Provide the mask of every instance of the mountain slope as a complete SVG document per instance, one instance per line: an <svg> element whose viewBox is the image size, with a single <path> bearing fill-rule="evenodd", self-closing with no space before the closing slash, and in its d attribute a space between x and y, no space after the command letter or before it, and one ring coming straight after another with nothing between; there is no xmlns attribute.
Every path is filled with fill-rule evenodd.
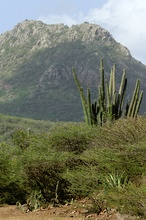
<svg viewBox="0 0 146 220"><path fill-rule="evenodd" d="M57 121L63 120L66 121L79 121L83 120L83 115L80 100L72 74L72 67L75 67L78 76L85 90L89 86L92 90L93 98L97 97L97 86L99 82L99 61L102 56L105 64L105 72L108 79L111 67L115 62L117 65L117 82L120 81L123 68L127 68L128 84L128 89L127 96L130 96L135 83L136 78L140 78L142 82L142 89L146 92L146 66L134 59L127 48L116 42L109 32L97 25L93 24L85 23L78 25L74 25L70 28L62 24L54 25L48 25L38 21L25 20L25 21L15 26L13 30L0 35L0 113L36 119L41 119ZM142 112L146 111L145 100L144 96L142 108Z"/></svg>

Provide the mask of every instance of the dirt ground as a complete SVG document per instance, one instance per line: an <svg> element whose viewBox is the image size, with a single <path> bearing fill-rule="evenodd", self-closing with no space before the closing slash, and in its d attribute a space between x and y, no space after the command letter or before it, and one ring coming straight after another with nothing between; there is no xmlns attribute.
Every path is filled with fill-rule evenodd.
<svg viewBox="0 0 146 220"><path fill-rule="evenodd" d="M8 205L10 206L4 206L0 207L0 220L69 220L73 219L78 220L87 220L85 219L92 220L134 220L135 218L128 216L122 216L114 211L104 212L97 216L96 214L89 214L87 209L77 207L67 206L52 208L54 207L47 207L49 208L43 210L30 212L26 212L23 210L18 209L16 206L12 206Z"/></svg>

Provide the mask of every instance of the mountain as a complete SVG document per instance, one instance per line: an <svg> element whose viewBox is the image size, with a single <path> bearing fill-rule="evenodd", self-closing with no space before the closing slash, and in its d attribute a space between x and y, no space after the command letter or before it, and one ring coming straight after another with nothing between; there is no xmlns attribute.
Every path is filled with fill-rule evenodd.
<svg viewBox="0 0 146 220"><path fill-rule="evenodd" d="M99 81L99 61L101 57L104 59L105 73L108 80L111 67L115 62L117 65L117 82L120 82L123 69L127 68L128 86L127 97L131 97L131 92L135 84L136 79L140 77L142 90L146 93L146 66L132 57L129 50L114 40L114 39L108 31L97 25L86 22L82 24L69 27L62 24L48 25L40 21L26 20L15 26L13 30L0 35L0 113L5 114L36 119L40 119L54 121L79 121L83 120L83 115L82 108L78 92L72 74L72 67L74 67L81 83L86 91L87 86L92 88L93 100L97 95L97 88ZM146 112L146 97L144 95L141 112Z"/></svg>

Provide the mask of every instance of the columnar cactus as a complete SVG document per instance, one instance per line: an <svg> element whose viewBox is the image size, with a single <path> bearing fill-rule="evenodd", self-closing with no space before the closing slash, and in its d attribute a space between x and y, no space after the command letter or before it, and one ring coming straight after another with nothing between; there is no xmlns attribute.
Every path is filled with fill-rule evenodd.
<svg viewBox="0 0 146 220"><path fill-rule="evenodd" d="M141 80L137 79L134 91L133 90L133 95L128 109L127 114L128 117L136 117L139 111L140 105L142 100L143 94L142 90L140 93L140 81Z"/></svg>
<svg viewBox="0 0 146 220"><path fill-rule="evenodd" d="M89 124L89 118L87 108L87 101L83 91L83 88L82 88L75 72L75 69L74 68L72 69L73 73L74 79L76 83L80 96L82 104L84 114L85 120L86 123Z"/></svg>
<svg viewBox="0 0 146 220"><path fill-rule="evenodd" d="M87 92L87 99L85 96L82 88L78 79L74 67L73 70L73 75L80 94L80 96L82 103L84 114L85 120L88 125L100 125L100 126L107 121L111 121L116 120L123 116L123 114L127 117L136 117L139 111L139 110L143 95L143 94L142 90L140 93L140 81L141 80L137 79L135 87L132 98L130 104L127 102L124 112L123 110L124 106L124 102L126 91L127 85L126 70L124 69L118 93L116 90L116 67L115 63L111 69L110 80L110 81L105 80L104 73L103 59L101 59L100 62L100 83L98 87L98 96L96 101L95 99L93 103L91 103L91 97L90 90L88 87Z"/></svg>

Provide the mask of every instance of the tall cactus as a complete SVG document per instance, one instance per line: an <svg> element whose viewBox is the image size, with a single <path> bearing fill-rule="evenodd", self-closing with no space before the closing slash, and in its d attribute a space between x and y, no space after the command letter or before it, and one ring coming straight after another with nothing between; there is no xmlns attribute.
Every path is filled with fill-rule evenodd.
<svg viewBox="0 0 146 220"><path fill-rule="evenodd" d="M142 90L140 93L140 81L141 80L137 79L134 91L133 92L132 98L131 100L127 114L128 117L136 117L138 113L142 99L143 95L143 94Z"/></svg>
<svg viewBox="0 0 146 220"><path fill-rule="evenodd" d="M91 99L90 90L91 89L87 88L87 110L88 120L88 124L91 125L93 124L93 119L92 114L93 116L92 111Z"/></svg>
<svg viewBox="0 0 146 220"><path fill-rule="evenodd" d="M87 105L87 101L83 91L83 88L82 88L78 79L74 68L72 69L73 73L74 79L76 83L80 96L82 104L84 114L85 120L86 123L89 124L88 121L89 121L88 118Z"/></svg>
<svg viewBox="0 0 146 220"><path fill-rule="evenodd" d="M126 71L124 68L122 78L119 90L118 98L117 102L118 108L118 117L119 119L122 115L122 112L124 104L124 100L126 91L127 84Z"/></svg>
<svg viewBox="0 0 146 220"><path fill-rule="evenodd" d="M100 83L98 87L98 92L97 101L96 98L92 104L91 101L91 97L90 90L88 87L87 92L87 99L85 96L76 74L74 67L73 70L73 76L79 91L84 113L85 120L88 125L98 125L102 126L106 121L111 121L119 119L123 114L127 117L136 117L138 113L142 99L143 95L143 94L142 90L140 93L140 82L139 78L136 82L135 88L133 94L130 104L127 101L126 108L124 105L124 101L126 92L127 85L126 70L124 69L118 93L116 90L116 67L115 63L111 69L110 78L109 84L105 79L104 72L103 59L101 59L100 62ZM125 110L123 112L124 106Z"/></svg>

